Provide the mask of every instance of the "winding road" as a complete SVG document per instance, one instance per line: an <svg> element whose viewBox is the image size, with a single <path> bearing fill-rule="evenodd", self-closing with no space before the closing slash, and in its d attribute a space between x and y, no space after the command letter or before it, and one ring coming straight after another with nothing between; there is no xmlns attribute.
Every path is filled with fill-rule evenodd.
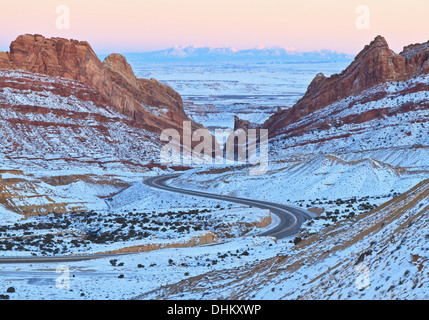
<svg viewBox="0 0 429 320"><path fill-rule="evenodd" d="M179 188L170 186L166 184L167 181L180 176L182 174L169 174L171 175L166 175L149 178L143 181L145 185L167 191L190 195L206 198L242 204L264 209L269 209L271 212L279 217L280 223L274 228L259 235L262 236L270 236L282 239L297 234L301 225L307 220L315 216L312 213L302 209L286 205L271 202L241 198L223 195L214 194Z"/></svg>
<svg viewBox="0 0 429 320"><path fill-rule="evenodd" d="M247 205L263 209L268 209L280 218L280 223L272 229L261 233L260 236L270 236L282 239L297 234L301 225L307 220L313 217L312 213L302 209L280 204L269 202L235 197L208 193L185 189L170 186L166 184L167 181L180 176L182 174L172 174L148 178L144 180L144 184L148 186L166 191L206 198ZM43 257L16 257L0 258L0 264L11 263L9 264L24 263L35 263L64 262L81 261L120 255L123 254L92 254L90 255L75 255L65 256Z"/></svg>

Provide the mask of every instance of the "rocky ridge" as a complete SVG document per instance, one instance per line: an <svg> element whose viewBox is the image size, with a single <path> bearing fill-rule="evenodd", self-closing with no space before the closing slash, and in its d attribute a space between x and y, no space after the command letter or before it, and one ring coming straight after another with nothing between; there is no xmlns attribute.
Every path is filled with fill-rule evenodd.
<svg viewBox="0 0 429 320"><path fill-rule="evenodd" d="M137 79L124 57L118 54L113 54L106 58L104 62L100 61L88 43L84 41L70 40L59 38L46 38L40 35L32 35L26 34L18 37L10 46L10 52L0 52L0 69L19 70L55 77L65 78L78 81L97 91L100 96L98 100L110 106L117 111L133 120L133 125L158 133L167 128L181 129L183 121L190 121L183 109L183 103L179 93L155 80ZM194 128L200 128L200 125L193 123Z"/></svg>
<svg viewBox="0 0 429 320"><path fill-rule="evenodd" d="M378 36L358 54L350 66L339 74L335 74L330 77L326 77L322 74L318 74L310 84L306 93L291 109L280 110L273 115L264 123L263 127L270 130L270 135L275 136L289 132L289 126L316 112L351 96L357 96L370 89L382 84L390 83L405 82L420 76L429 75L429 50L428 43L408 45L399 55L392 51L383 37ZM366 101L377 101L387 96L387 92L380 90L376 95L364 97ZM366 122L381 116L386 113L374 112L370 114L366 114L364 118L354 120ZM419 86L414 86L413 91L427 91L427 83L423 83ZM405 89L397 93L404 95L410 92ZM300 128L300 132L306 130L306 128Z"/></svg>

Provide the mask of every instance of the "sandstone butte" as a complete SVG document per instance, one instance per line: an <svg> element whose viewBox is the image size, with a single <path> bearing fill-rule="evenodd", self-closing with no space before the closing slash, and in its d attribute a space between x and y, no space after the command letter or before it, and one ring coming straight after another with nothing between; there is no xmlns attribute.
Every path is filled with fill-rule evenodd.
<svg viewBox="0 0 429 320"><path fill-rule="evenodd" d="M284 128L300 119L314 112L332 104L349 96L356 95L376 85L387 82L406 81L420 75L429 74L429 42L421 44L415 44L404 47L403 51L399 55L392 51L383 37L377 36L374 40L361 51L347 68L339 74L335 74L327 78L322 74L318 74L310 84L304 96L290 109L280 110L275 113L263 124L263 128L269 129L270 136L274 136L284 133ZM237 119L235 124L242 125ZM367 121L371 119L364 119Z"/></svg>
<svg viewBox="0 0 429 320"><path fill-rule="evenodd" d="M181 96L171 88L153 79L137 79L131 67L123 56L119 54L110 54L103 63L94 52L88 42L58 38L46 38L41 35L32 35L28 34L18 36L16 40L11 43L9 52L0 52L0 69L21 70L56 77L66 78L79 81L99 93L91 98L109 105L130 118L134 126L146 129L153 132L159 133L168 128L172 128L182 132L183 121L191 121L185 113ZM144 106L165 110L165 115L156 115L149 111ZM200 124L192 122L192 129L202 128Z"/></svg>

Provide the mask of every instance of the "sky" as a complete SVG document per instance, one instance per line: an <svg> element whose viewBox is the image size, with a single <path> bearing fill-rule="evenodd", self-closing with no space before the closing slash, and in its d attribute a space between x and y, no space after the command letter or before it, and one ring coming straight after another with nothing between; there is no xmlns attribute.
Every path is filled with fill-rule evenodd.
<svg viewBox="0 0 429 320"><path fill-rule="evenodd" d="M429 0L298 0L150 0L42 0L38 1L22 0L7 1L2 0L0 4L0 51L7 51L10 43L20 34L41 34L47 37L55 36L88 41L98 54L153 51L169 48L175 45L201 45L242 49L254 48L259 45L293 47L300 51L310 51L324 49L329 49L350 54L357 54L361 49L378 35L384 36L392 49L399 53L405 45L429 41Z"/></svg>

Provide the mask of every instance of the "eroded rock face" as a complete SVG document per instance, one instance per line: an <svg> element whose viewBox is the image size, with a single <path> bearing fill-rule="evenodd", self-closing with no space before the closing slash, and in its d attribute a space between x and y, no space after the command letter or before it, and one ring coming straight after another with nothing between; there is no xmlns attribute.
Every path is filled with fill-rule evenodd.
<svg viewBox="0 0 429 320"><path fill-rule="evenodd" d="M124 87L130 86L135 90L139 89L138 81L132 69L132 68L126 60L126 58L120 54L114 53L105 58L103 63L109 72L112 79L115 83L119 84Z"/></svg>
<svg viewBox="0 0 429 320"><path fill-rule="evenodd" d="M283 128L316 111L352 95L356 95L367 89L382 83L402 81L406 81L422 74L429 74L429 43L412 45L404 48L403 52L397 54L390 49L384 37L378 36L358 54L349 67L339 74L335 74L327 78L322 74L318 74L309 86L305 95L292 108L278 112L273 115L264 123L263 127L270 130L270 136L281 134Z"/></svg>
<svg viewBox="0 0 429 320"><path fill-rule="evenodd" d="M104 61L104 65L108 70L112 81L132 94L137 101L148 106L163 109L168 109L169 112L172 112L171 117L173 118L177 115L183 118L187 118L183 108L183 102L181 96L175 91L172 88L162 84L154 79L138 79L135 75L131 67L126 60L125 57L119 54L110 54Z"/></svg>
<svg viewBox="0 0 429 320"><path fill-rule="evenodd" d="M107 85L105 91L111 91L111 86L106 81L106 71L101 62L97 57L88 43L74 40L69 40L61 38L55 38L47 39L40 35L22 35L10 44L10 67L14 69L19 69L35 73L39 73L47 75L67 78L84 82L85 84L89 84L96 89L100 89L103 84Z"/></svg>
<svg viewBox="0 0 429 320"><path fill-rule="evenodd" d="M185 115L182 98L179 94L170 87L163 84L154 79L146 80L148 79L139 79L140 90L143 92L143 103L149 106L159 106L163 108L167 108L173 117L176 114L184 117Z"/></svg>
<svg viewBox="0 0 429 320"><path fill-rule="evenodd" d="M10 68L10 57L8 52L0 52L0 68Z"/></svg>
<svg viewBox="0 0 429 320"><path fill-rule="evenodd" d="M125 58L118 54L113 54L106 58L104 63L100 61L88 43L84 41L71 40L60 38L52 38L48 39L40 35L22 35L10 44L10 53L0 52L0 68L6 69L21 70L57 77L66 78L79 81L98 91L106 103L123 114L133 119L134 125L158 133L167 128L181 129L184 121L190 121L183 109L183 103L179 94L172 89L154 80L137 79ZM156 115L150 110L146 110L145 105L160 110ZM193 123L194 129L202 126Z"/></svg>
<svg viewBox="0 0 429 320"><path fill-rule="evenodd" d="M235 116L234 119L234 131L236 131L240 129L248 130L252 125L250 121L241 119L237 116Z"/></svg>

